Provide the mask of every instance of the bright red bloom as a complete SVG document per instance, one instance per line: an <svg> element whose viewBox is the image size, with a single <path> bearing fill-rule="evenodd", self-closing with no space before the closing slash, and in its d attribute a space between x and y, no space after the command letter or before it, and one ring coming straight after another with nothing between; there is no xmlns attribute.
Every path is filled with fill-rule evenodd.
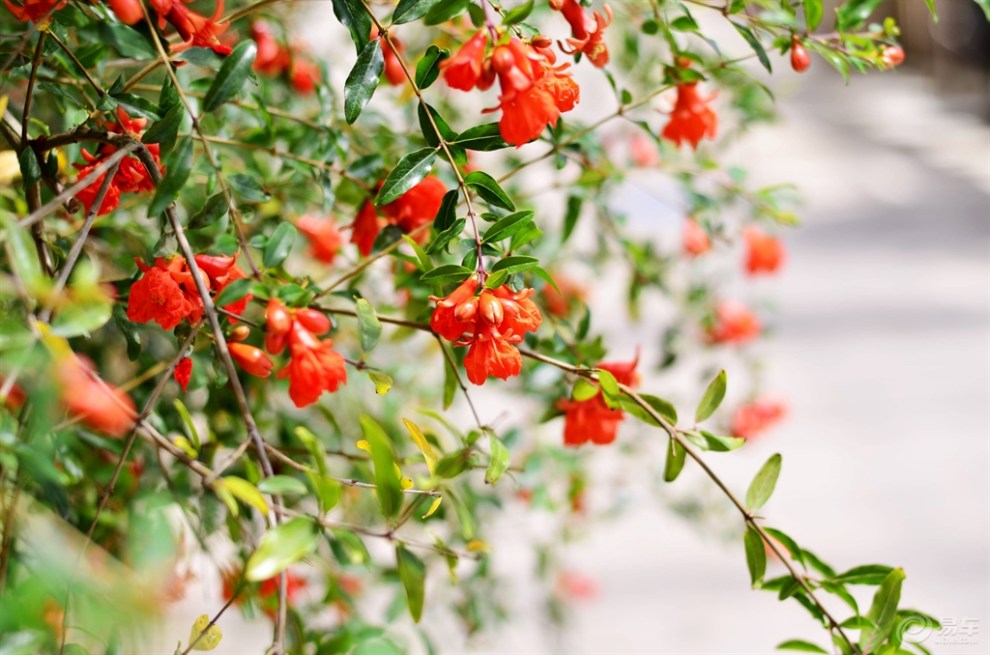
<svg viewBox="0 0 990 655"><path fill-rule="evenodd" d="M548 284L544 286L541 291L545 305L549 313L559 317L567 317L571 312L572 307L576 304L583 302L586 295L586 288L563 275L554 274L554 279L557 284L557 289Z"/></svg>
<svg viewBox="0 0 990 655"><path fill-rule="evenodd" d="M715 310L715 324L708 329L707 339L713 343L721 343L742 344L757 338L762 330L762 326L757 316L748 308L740 302L732 300L719 302Z"/></svg>
<svg viewBox="0 0 990 655"><path fill-rule="evenodd" d="M73 354L56 365L56 375L62 396L62 402L69 414L91 428L112 437L122 437L128 433L134 425L137 415L134 402L126 393L100 379L91 366L81 358Z"/></svg>
<svg viewBox="0 0 990 655"><path fill-rule="evenodd" d="M260 348L242 343L237 342L228 344L228 349L233 360L244 370L251 375L258 377L264 378L270 375L274 365L270 358Z"/></svg>
<svg viewBox="0 0 990 655"><path fill-rule="evenodd" d="M289 72L289 76L290 82L295 90L300 94L307 95L311 94L322 81L322 73L317 65L297 52L293 57Z"/></svg>
<svg viewBox="0 0 990 655"><path fill-rule="evenodd" d="M684 252L690 256L698 256L707 252L711 246L711 239L705 230L694 220L690 218L684 221L682 237Z"/></svg>
<svg viewBox="0 0 990 655"><path fill-rule="evenodd" d="M172 47L172 51L179 51L194 47L210 48L221 56L229 55L233 49L229 46L221 43L218 37L226 31L228 25L219 23L224 11L224 0L217 0L213 16L208 18L190 10L184 5L192 0L149 0L150 5L159 16L158 27L163 30L166 24L171 24L183 39L184 43Z"/></svg>
<svg viewBox="0 0 990 655"><path fill-rule="evenodd" d="M194 256L197 265L207 276L211 290L215 293L219 293L227 286L236 280L245 278L246 274L236 263L235 257L227 256L216 256L202 254ZM239 300L223 306L224 310L233 314L241 315L254 295L248 294ZM227 320L231 323L236 323L238 319L229 315Z"/></svg>
<svg viewBox="0 0 990 655"><path fill-rule="evenodd" d="M260 582L257 591L259 603L262 609L270 618L274 619L277 611L280 576L276 575ZM289 605L294 604L300 591L307 587L307 581L291 572L286 570L286 600ZM222 570L221 574L223 598L228 601L234 596L235 590L241 578L241 573L236 570ZM246 598L242 594L234 603L242 606Z"/></svg>
<svg viewBox="0 0 990 655"><path fill-rule="evenodd" d="M191 275L184 271L184 262L179 258L175 258L170 262L178 262L181 268L159 257L154 267L148 267L141 262L137 264L145 274L131 286L126 314L131 321L143 323L152 321L158 323L165 330L172 330L183 320L188 318L192 322L198 321L203 311L201 298L179 285L191 280Z"/></svg>
<svg viewBox="0 0 990 655"><path fill-rule="evenodd" d="M4 3L17 20L24 22L30 21L34 22L38 22L66 5L69 0L24 0L21 5L16 5L9 0L4 0Z"/></svg>
<svg viewBox="0 0 990 655"><path fill-rule="evenodd" d="M783 418L787 412L787 407L783 402L766 398L758 398L752 402L739 407L733 415L731 432L734 436L747 439L755 437Z"/></svg>
<svg viewBox="0 0 990 655"><path fill-rule="evenodd" d="M525 332L536 332L543 318L532 299L533 289L514 292L506 286L483 290L478 297L474 295L480 281L477 275L472 275L446 298L430 297L438 304L431 317L431 327L437 334L454 342L454 346L470 346L464 362L468 378L473 384L482 385L489 375L504 379L520 374L522 361L520 353L514 345L522 342Z"/></svg>
<svg viewBox="0 0 990 655"><path fill-rule="evenodd" d="M183 392L187 391L188 384L191 378L193 363L191 359L187 357L183 357L178 363L174 369L173 376L176 381L180 386Z"/></svg>
<svg viewBox="0 0 990 655"><path fill-rule="evenodd" d="M389 33L389 41L382 40L381 45L384 58L384 75L387 82L392 85L398 85L402 84L406 81L406 77L399 59L399 54L405 51L404 44L396 37L394 31ZM372 27L371 34L371 40L378 38L379 34L377 27Z"/></svg>
<svg viewBox="0 0 990 655"><path fill-rule="evenodd" d="M122 194L149 192L155 190L155 185L143 163L134 156L128 156L120 160L117 171L110 183L97 215L104 215L114 210L118 206ZM142 118L133 119L119 106L116 113L116 123L108 122L104 125L109 131L130 136L139 139L148 121ZM82 179L116 151L116 147L109 144L102 144L94 156L84 149L80 152L87 164L75 166L79 169L78 178ZM85 208L87 213L91 211L97 195L106 177L106 172L76 195ZM159 156L160 148L158 144L150 144L146 147L158 166L159 171L163 171Z"/></svg>
<svg viewBox="0 0 990 655"><path fill-rule="evenodd" d="M134 25L140 21L144 15L139 0L108 0L111 9L122 23L129 25Z"/></svg>
<svg viewBox="0 0 990 655"><path fill-rule="evenodd" d="M601 391L594 396L585 400L561 399L556 406L565 412L564 437L564 446L577 446L590 442L599 445L611 444L615 440L619 424L624 420L624 413L620 410L608 408ZM638 362L638 357L630 362L599 363L598 367L611 373L621 385L634 386L637 381L636 369Z"/></svg>
<svg viewBox="0 0 990 655"><path fill-rule="evenodd" d="M586 14L584 9L577 0L551 0L551 8L561 11L572 28L572 37L567 39L570 50L565 49L561 44L561 48L566 54L584 53L595 66L601 68L608 64L609 54L606 45L603 40L605 29L612 21L612 11L608 4L604 5L605 16L596 11L591 15Z"/></svg>
<svg viewBox="0 0 990 655"><path fill-rule="evenodd" d="M382 228L377 212L373 203L369 199L361 207L354 221L351 237L351 243L357 244L359 252L366 257L371 254L376 239Z"/></svg>
<svg viewBox="0 0 990 655"><path fill-rule="evenodd" d="M554 67L555 57L550 49L538 49L512 37L507 44L496 47L491 55L491 66L498 77L501 89L500 104L503 114L499 122L501 135L507 143L520 146L538 137L545 127L556 124L561 112L572 110L579 99L579 89L569 74L563 72L568 65Z"/></svg>
<svg viewBox="0 0 990 655"><path fill-rule="evenodd" d="M289 338L290 361L288 365L279 372L278 378L288 377L290 382L289 395L295 405L300 408L315 403L323 392L335 392L341 384L345 384L347 377L344 358L333 349L333 342L330 338L319 340L298 321L294 321Z"/></svg>
<svg viewBox="0 0 990 655"><path fill-rule="evenodd" d="M310 244L309 252L314 257L324 263L332 264L343 242L336 223L331 219L321 219L308 214L301 217L296 224L298 228L307 238Z"/></svg>
<svg viewBox="0 0 990 655"><path fill-rule="evenodd" d="M464 91L469 91L478 86L483 74L485 49L488 42L488 34L486 30L479 30L471 39L466 42L454 56L441 62L440 67L445 80L449 87Z"/></svg>
<svg viewBox="0 0 990 655"><path fill-rule="evenodd" d="M383 206L382 211L390 223L397 226L405 233L411 233L421 226L434 220L440 208L443 197L447 190L443 183L436 177L431 175L422 180L393 202Z"/></svg>
<svg viewBox="0 0 990 655"><path fill-rule="evenodd" d="M891 68L901 65L905 59L905 51L899 46L883 46L881 50L881 62L884 67Z"/></svg>
<svg viewBox="0 0 990 655"><path fill-rule="evenodd" d="M27 398L27 396L23 389L17 384L13 384L7 392L6 396L0 399L0 404L3 404L9 411L14 412L21 408ZM5 381L4 375L0 375L0 389L3 388Z"/></svg>
<svg viewBox="0 0 990 655"><path fill-rule="evenodd" d="M663 138L670 140L679 146L683 142L689 143L693 148L697 148L699 142L704 138L714 139L717 131L717 116L708 105L711 98L705 99L701 98L697 89L697 83L693 82L677 85L677 99L669 121L662 133Z"/></svg>
<svg viewBox="0 0 990 655"><path fill-rule="evenodd" d="M776 237L766 234L756 226L749 226L742 232L747 245L746 270L751 275L761 273L772 273L778 270L784 261L785 255L783 244Z"/></svg>

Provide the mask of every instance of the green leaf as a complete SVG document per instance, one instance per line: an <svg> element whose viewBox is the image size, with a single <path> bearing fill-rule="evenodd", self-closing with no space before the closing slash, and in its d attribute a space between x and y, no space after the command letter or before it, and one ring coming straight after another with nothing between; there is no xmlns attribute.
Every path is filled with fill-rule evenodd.
<svg viewBox="0 0 990 655"><path fill-rule="evenodd" d="M538 258L527 256L512 256L501 259L492 266L491 271L493 273L500 271L505 271L509 274L513 274L523 272L537 266L539 262Z"/></svg>
<svg viewBox="0 0 990 655"><path fill-rule="evenodd" d="M510 453L504 444L493 434L489 434L490 456L490 460L486 471L484 480L486 484L495 485L499 480L507 469L510 463Z"/></svg>
<svg viewBox="0 0 990 655"><path fill-rule="evenodd" d="M245 504L257 508L263 515L268 513L268 505L260 491L254 485L240 477L232 476L228 476L218 479L214 484L222 485L225 489L239 500Z"/></svg>
<svg viewBox="0 0 990 655"><path fill-rule="evenodd" d="M438 253L446 250L449 244L460 236L466 224L466 219L458 219L448 228L436 234L427 245L426 252L432 254Z"/></svg>
<svg viewBox="0 0 990 655"><path fill-rule="evenodd" d="M28 187L33 185L40 181L42 174L41 167L33 148L27 147L22 150L18 155L18 159L24 186Z"/></svg>
<svg viewBox="0 0 990 655"><path fill-rule="evenodd" d="M162 117L158 111L158 105L148 100L143 97L128 93L116 93L110 92L109 96L132 117L140 117L148 119L152 121L157 121Z"/></svg>
<svg viewBox="0 0 990 655"><path fill-rule="evenodd" d="M486 231L483 238L483 243L489 243L496 242L511 237L518 232L532 223L534 212L530 210L525 210L510 214L498 220L490 227Z"/></svg>
<svg viewBox="0 0 990 655"><path fill-rule="evenodd" d="M417 112L420 128L424 138L429 145L435 148L439 146L441 138L449 142L456 134L447 123L435 108L424 102L418 103ZM432 123L430 119L432 116Z"/></svg>
<svg viewBox="0 0 990 655"><path fill-rule="evenodd" d="M744 535L744 542L747 565L750 575L753 588L758 588L762 582L766 568L766 554L764 545L761 535L751 526L747 525L746 531Z"/></svg>
<svg viewBox="0 0 990 655"><path fill-rule="evenodd" d="M533 9L534 5L534 0L526 0L526 2L509 10L504 13L502 23L503 26L513 25L522 22L529 16Z"/></svg>
<svg viewBox="0 0 990 655"><path fill-rule="evenodd" d="M332 0L334 14L340 23L347 27L350 33L357 52L361 52L368 42L370 38L371 22L370 17L364 6L362 0Z"/></svg>
<svg viewBox="0 0 990 655"><path fill-rule="evenodd" d="M613 409L617 407L621 392L617 381L612 373L603 369L596 370L598 382L602 392L603 398L608 406Z"/></svg>
<svg viewBox="0 0 990 655"><path fill-rule="evenodd" d="M656 396L649 394L638 394L644 400L671 425L676 425L678 420L678 416L675 408L672 403Z"/></svg>
<svg viewBox="0 0 990 655"><path fill-rule="evenodd" d="M844 4L836 9L836 27L837 31L842 32L849 31L857 28L867 21L870 16L876 9L880 5L883 0L849 0Z"/></svg>
<svg viewBox="0 0 990 655"><path fill-rule="evenodd" d="M374 467L375 490L384 515L389 518L395 516L401 508L402 502L402 494L392 445L387 435L378 423L368 415L361 415L359 420L365 440L368 442Z"/></svg>
<svg viewBox="0 0 990 655"><path fill-rule="evenodd" d="M384 372L372 370L366 370L367 377L371 380L375 387L376 394L381 395L386 394L392 387L394 382L391 376Z"/></svg>
<svg viewBox="0 0 990 655"><path fill-rule="evenodd" d="M442 405L444 410L448 409L452 403L459 385L458 382L458 373L451 361L444 357L445 363Z"/></svg>
<svg viewBox="0 0 990 655"><path fill-rule="evenodd" d="M263 263L265 267L270 268L278 266L282 264L288 256L294 244L298 232L296 227L288 221L284 221L277 226L268 239L265 245L263 253Z"/></svg>
<svg viewBox="0 0 990 655"><path fill-rule="evenodd" d="M473 171L467 175L464 179L465 184L475 190L479 196L492 205L510 211L515 211L515 207L508 195L504 192L496 180L490 175L481 171Z"/></svg>
<svg viewBox="0 0 990 655"><path fill-rule="evenodd" d="M377 344L382 332L382 326L374 309L366 299L362 298L358 298L355 303L355 309L357 314L359 329L359 334L362 350L367 352L373 349Z"/></svg>
<svg viewBox="0 0 990 655"><path fill-rule="evenodd" d="M986 17L987 21L990 21L990 0L975 0L976 4L981 8L984 13Z"/></svg>
<svg viewBox="0 0 990 655"><path fill-rule="evenodd" d="M792 559L796 559L800 560L803 551L791 537L785 533L775 528L765 527L764 531L771 535L775 539L783 544L790 555Z"/></svg>
<svg viewBox="0 0 990 655"><path fill-rule="evenodd" d="M418 623L422 616L425 592L425 564L401 543L396 546L397 565L399 577L405 591L408 607L413 620Z"/></svg>
<svg viewBox="0 0 990 655"><path fill-rule="evenodd" d="M768 56L763 46L753 32L748 27L729 21L733 26L747 42L755 52L760 62L768 72L772 72L772 66Z"/></svg>
<svg viewBox="0 0 990 655"><path fill-rule="evenodd" d="M673 30L682 31L690 31L694 32L699 30L699 26L692 16L688 15L684 15L677 18L671 22L670 26Z"/></svg>
<svg viewBox="0 0 990 655"><path fill-rule="evenodd" d="M203 103L203 109L207 112L212 112L237 95L251 73L257 50L255 43L249 39L240 42L225 60L204 98Z"/></svg>
<svg viewBox="0 0 990 655"><path fill-rule="evenodd" d="M440 49L435 45L431 44L426 51L417 62L415 74L415 80L417 85L421 90L429 87L438 77L440 73L440 63L450 57L450 51L446 49Z"/></svg>
<svg viewBox="0 0 990 655"><path fill-rule="evenodd" d="M233 281L224 287L214 300L214 306L223 307L237 302L246 296L250 293L254 282L253 278L242 278Z"/></svg>
<svg viewBox="0 0 990 655"><path fill-rule="evenodd" d="M174 144L178 133L179 128L185 115L185 107L180 104L170 107L162 118L152 123L144 133L141 139L143 143L148 144L157 143L163 145L163 150L168 151L166 144Z"/></svg>
<svg viewBox="0 0 990 655"><path fill-rule="evenodd" d="M193 146L191 138L184 138L178 146L166 159L164 163L166 171L164 176L157 186L154 196L148 208L148 216L152 218L156 217L164 211L176 198L188 179L193 165Z"/></svg>
<svg viewBox="0 0 990 655"><path fill-rule="evenodd" d="M492 151L510 147L502 138L498 123L488 123L470 128L459 134L451 144L467 150L484 151Z"/></svg>
<svg viewBox="0 0 990 655"><path fill-rule="evenodd" d="M696 410L695 421L699 423L709 418L720 405L724 397L726 390L726 372L722 369L712 381L707 388Z"/></svg>
<svg viewBox="0 0 990 655"><path fill-rule="evenodd" d="M572 399L579 402L585 401L597 396L600 391L600 387L589 380L585 378L578 378L572 391Z"/></svg>
<svg viewBox="0 0 990 655"><path fill-rule="evenodd" d="M423 19L424 24L428 26L437 25L446 22L455 17L466 9L468 4L468 0L445 0L433 6L425 15Z"/></svg>
<svg viewBox="0 0 990 655"><path fill-rule="evenodd" d="M384 57L380 39L374 39L366 44L361 50L354 65L346 79L344 89L344 107L345 121L349 124L354 123L372 97L380 81L384 68Z"/></svg>
<svg viewBox="0 0 990 655"><path fill-rule="evenodd" d="M107 296L97 290L82 294L74 294L66 305L60 307L52 322L52 333L67 338L79 336L88 336L108 322L112 316L113 304Z"/></svg>
<svg viewBox="0 0 990 655"><path fill-rule="evenodd" d="M905 578L904 569L896 568L889 572L875 593L870 609L865 616L876 624L877 629L865 629L861 631L861 646L864 652L873 652L888 636L893 628L897 613L897 609L900 599L902 584Z"/></svg>
<svg viewBox="0 0 990 655"><path fill-rule="evenodd" d="M799 640L789 640L776 645L777 650L786 650L802 652L817 653L829 653L826 650L810 642Z"/></svg>
<svg viewBox="0 0 990 655"><path fill-rule="evenodd" d="M234 174L227 177L227 181L231 189L239 196L245 200L251 202L264 202L270 199L270 195L253 176L242 174Z"/></svg>
<svg viewBox="0 0 990 655"><path fill-rule="evenodd" d="M194 214L189 220L187 227L194 230L209 227L226 215L229 210L229 206L225 196L222 192L210 196L201 209Z"/></svg>
<svg viewBox="0 0 990 655"><path fill-rule="evenodd" d="M299 496L308 494L308 490L306 486L303 482L296 478L285 475L274 475L260 481L257 486L258 491L272 495L277 495L281 496L294 495Z"/></svg>
<svg viewBox="0 0 990 655"><path fill-rule="evenodd" d="M935 0L925 0L926 7L928 8L929 12L932 17L934 23L938 23L939 19L935 2ZM977 0L977 4L979 4L981 0Z"/></svg>
<svg viewBox="0 0 990 655"><path fill-rule="evenodd" d="M245 578L250 581L258 582L271 578L314 551L319 543L319 533L315 521L307 517L298 517L289 520L268 530L262 537L257 548L248 560L245 570Z"/></svg>
<svg viewBox="0 0 990 655"><path fill-rule="evenodd" d="M774 454L766 461L752 481L746 493L746 505L748 510L752 512L761 508L767 501L773 493L780 472L782 459L780 454Z"/></svg>
<svg viewBox="0 0 990 655"><path fill-rule="evenodd" d="M814 32L820 24L824 14L823 0L803 0L805 19L808 32Z"/></svg>
<svg viewBox="0 0 990 655"><path fill-rule="evenodd" d="M833 577L829 580L836 583L847 584L878 585L894 570L890 566L879 564L857 566Z"/></svg>
<svg viewBox="0 0 990 655"><path fill-rule="evenodd" d="M408 154L401 159L386 178L374 201L375 206L382 206L391 203L423 180L431 171L437 155L435 148L424 148Z"/></svg>
<svg viewBox="0 0 990 655"><path fill-rule="evenodd" d="M406 23L416 20L424 16L436 5L446 0L400 0L393 13L391 22L395 25Z"/></svg>
<svg viewBox="0 0 990 655"><path fill-rule="evenodd" d="M686 462L686 451L677 440L673 438L669 438L666 459L663 474L665 482L673 482L680 474Z"/></svg>
<svg viewBox="0 0 990 655"><path fill-rule="evenodd" d="M561 239L561 244L565 243L570 237L575 227L580 216L584 201L581 196L570 195L567 199L565 217L564 215L563 229Z"/></svg>
<svg viewBox="0 0 990 655"><path fill-rule="evenodd" d="M739 448L745 445L746 440L741 438L714 434L704 430L697 431L688 431L684 433L691 442L703 449L715 452L728 452Z"/></svg>
<svg viewBox="0 0 990 655"><path fill-rule="evenodd" d="M471 275L472 270L460 265L444 265L435 268L421 276L422 281L426 282L446 284L453 283L459 283Z"/></svg>
<svg viewBox="0 0 990 655"><path fill-rule="evenodd" d="M434 220L434 228L438 233L446 230L456 221L456 209L458 202L458 189L454 189L445 193L442 199L441 205Z"/></svg>

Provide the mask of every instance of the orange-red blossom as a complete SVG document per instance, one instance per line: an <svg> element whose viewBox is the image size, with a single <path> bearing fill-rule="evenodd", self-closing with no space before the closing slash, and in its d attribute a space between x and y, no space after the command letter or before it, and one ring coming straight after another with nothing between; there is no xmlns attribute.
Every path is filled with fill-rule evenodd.
<svg viewBox="0 0 990 655"><path fill-rule="evenodd" d="M749 226L742 232L747 245L746 264L746 271L751 275L762 273L774 273L780 268L785 258L785 252L783 244L776 237L766 234L759 228L755 226Z"/></svg>
<svg viewBox="0 0 990 655"><path fill-rule="evenodd" d="M604 5L604 16L597 11L590 15L586 13L584 7L576 0L550 0L550 5L552 9L560 11L571 27L572 35L567 41L568 49L561 45L561 49L568 54L584 53L596 67L601 68L609 62L609 53L606 45L603 40L605 29L612 21L612 10L608 4Z"/></svg>
<svg viewBox="0 0 990 655"><path fill-rule="evenodd" d="M481 278L474 273L448 296L442 298L430 296L437 304L429 323L435 333L461 347L469 347L464 363L468 378L474 385L482 385L489 376L507 379L520 373L522 362L521 355L515 345L522 341L526 332L535 332L542 320L542 315L531 298L535 290L527 288L515 293L505 285L494 289L483 289L479 295L475 295Z"/></svg>
<svg viewBox="0 0 990 655"><path fill-rule="evenodd" d="M394 201L380 208L385 218L381 220L373 203L369 200L362 205L354 221L351 242L357 245L360 253L365 256L371 255L374 244L384 225L394 225L407 234L434 220L440 208L446 188L440 178L430 175ZM428 236L424 233L418 236L421 243Z"/></svg>
<svg viewBox="0 0 990 655"><path fill-rule="evenodd" d="M279 300L274 298L269 301L266 313L266 328L265 347L271 354L278 354L289 346L290 361L278 374L279 378L290 378L289 395L295 405L301 408L316 402L324 391L335 393L341 384L346 384L347 377L344 358L333 349L333 341L328 338L319 340L318 336L327 333L331 327L330 320L323 314L310 308L289 309Z"/></svg>
<svg viewBox="0 0 990 655"><path fill-rule="evenodd" d="M609 408L604 399L601 392L585 400L561 399L556 406L565 412L564 441L565 446L577 446L590 442L599 445L610 444L615 440L618 427L624 418L624 413L620 410ZM639 357L629 362L605 362L598 364L597 368L607 371L613 375L618 383L634 387L638 378L636 371Z"/></svg>
<svg viewBox="0 0 990 655"><path fill-rule="evenodd" d="M696 82L691 82L677 85L677 98L668 123L662 133L662 137L680 145L683 141L688 143L696 149L700 141L704 138L714 139L717 131L717 116L708 104L712 98L702 98L698 90Z"/></svg>

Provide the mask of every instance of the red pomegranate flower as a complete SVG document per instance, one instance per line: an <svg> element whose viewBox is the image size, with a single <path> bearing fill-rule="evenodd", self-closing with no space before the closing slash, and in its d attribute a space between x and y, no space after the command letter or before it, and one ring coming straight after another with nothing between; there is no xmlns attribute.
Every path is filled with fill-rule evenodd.
<svg viewBox="0 0 990 655"><path fill-rule="evenodd" d="M749 226L742 232L747 245L746 270L751 275L762 273L773 273L781 267L785 257L784 245L775 237L767 234L757 227Z"/></svg>
<svg viewBox="0 0 990 655"><path fill-rule="evenodd" d="M149 267L138 260L137 264L144 274L131 286L126 314L130 320L138 323L157 322L164 330L171 330L186 318L194 322L202 315L202 301L198 296L179 285L191 280L191 276L184 271L184 262L178 257L168 262L161 258L156 260L155 266Z"/></svg>
<svg viewBox="0 0 990 655"><path fill-rule="evenodd" d="M706 231L693 219L690 218L684 221L682 239L684 252L690 256L696 257L705 253L711 248L711 241Z"/></svg>
<svg viewBox="0 0 990 655"><path fill-rule="evenodd" d="M677 85L677 99L669 121L662 132L662 136L678 145L684 142L689 143L693 148L697 148L699 142L704 138L714 139L717 131L717 117L713 110L708 106L711 98L703 99L699 94L696 81Z"/></svg>
<svg viewBox="0 0 990 655"><path fill-rule="evenodd" d="M354 221L351 237L351 242L357 245L359 252L366 257L371 254L376 239L382 228L380 220L373 203L369 200L363 203Z"/></svg>
<svg viewBox="0 0 990 655"><path fill-rule="evenodd" d="M726 343L739 345L751 341L760 335L762 327L757 316L747 307L738 301L728 300L719 303L715 310L715 321L713 326L709 328L707 335L708 341L714 343Z"/></svg>
<svg viewBox="0 0 990 655"><path fill-rule="evenodd" d="M309 253L318 260L327 264L332 264L342 244L342 238L335 222L331 218L323 219L307 214L300 218L296 224L298 228L307 238L310 244Z"/></svg>
<svg viewBox="0 0 990 655"><path fill-rule="evenodd" d="M173 376L176 381L184 392L186 391L191 378L193 363L191 359L187 357L183 357L177 364L173 372Z"/></svg>
<svg viewBox="0 0 990 655"><path fill-rule="evenodd" d="M454 56L440 63L440 67L445 80L449 87L464 91L470 91L482 82L485 50L488 42L488 32L480 29L472 38L468 40Z"/></svg>
<svg viewBox="0 0 990 655"><path fill-rule="evenodd" d="M482 385L489 375L504 379L520 374L522 361L515 344L522 342L525 332L536 332L543 318L539 310L531 298L535 290L529 288L516 293L506 286L483 290L478 297L474 295L480 282L478 275L472 275L445 298L431 297L437 304L430 321L432 330L441 336L453 342L455 346L469 346L464 362L468 378L473 384Z"/></svg>
<svg viewBox="0 0 990 655"><path fill-rule="evenodd" d="M567 54L584 53L595 66L601 68L609 62L609 54L606 45L603 40L605 29L612 21L612 11L608 4L604 5L604 16L598 11L589 16L577 0L551 0L550 7L561 12L571 26L572 36L566 40L570 50L561 45L561 49Z"/></svg>
<svg viewBox="0 0 990 655"><path fill-rule="evenodd" d="M623 411L609 408L600 392L587 400L561 399L556 406L565 412L564 441L565 446L578 446L590 442L599 445L611 444L615 440L618 427L624 418ZM597 367L611 373L621 385L634 386L637 381L636 369L638 362L638 356L634 360L627 362L600 363Z"/></svg>
<svg viewBox="0 0 990 655"><path fill-rule="evenodd" d="M782 419L787 413L786 404L778 400L766 398L759 398L739 407L733 415L731 431L734 436L747 439L757 436Z"/></svg>
<svg viewBox="0 0 990 655"><path fill-rule="evenodd" d="M61 391L61 401L70 415L80 420L84 425L112 437L123 437L133 428L137 415L134 402L126 393L102 380L87 361L74 353L56 363L56 378Z"/></svg>
<svg viewBox="0 0 990 655"><path fill-rule="evenodd" d="M361 207L354 221L351 242L357 245L360 253L365 256L370 255L376 240L384 225L388 224L395 225L407 234L434 220L440 208L446 188L439 179L432 175L427 177L397 199L381 208L385 221L380 219L372 202L367 200ZM416 237L421 243L427 236L425 232Z"/></svg>
<svg viewBox="0 0 990 655"><path fill-rule="evenodd" d="M279 378L289 377L290 383L289 395L297 407L303 407L316 402L324 391L335 392L347 379L344 358L333 349L332 339L318 339L318 335L326 334L331 328L330 320L323 313L307 308L289 310L280 300L272 298L269 302L266 312L266 327L265 348L273 354L278 354L289 345L290 361L278 374Z"/></svg>
<svg viewBox="0 0 990 655"><path fill-rule="evenodd" d="M25 0L19 5L15 4L9 0L4 0L4 4L17 20L24 22L38 22L66 5L69 0Z"/></svg>
<svg viewBox="0 0 990 655"><path fill-rule="evenodd" d="M174 52L194 47L210 48L219 55L224 56L231 54L232 48L220 42L218 37L226 31L228 25L219 22L224 12L224 0L217 0L213 16L208 18L190 10L184 5L192 0L149 0L149 4L159 16L158 27L163 30L166 24L171 24L185 42L171 48Z"/></svg>

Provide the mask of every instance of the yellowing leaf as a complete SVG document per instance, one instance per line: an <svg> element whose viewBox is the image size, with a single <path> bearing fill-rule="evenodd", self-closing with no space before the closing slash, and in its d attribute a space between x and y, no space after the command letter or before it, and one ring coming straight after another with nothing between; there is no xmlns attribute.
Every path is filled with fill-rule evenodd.
<svg viewBox="0 0 990 655"><path fill-rule="evenodd" d="M366 440L362 439L363 440L358 440L355 444L357 448L366 452L371 453L370 443Z"/></svg>
<svg viewBox="0 0 990 655"><path fill-rule="evenodd" d="M234 476L227 476L218 481L232 494L238 499L247 505L254 507L259 510L262 514L267 514L268 510L268 506L263 496L253 484L241 478Z"/></svg>
<svg viewBox="0 0 990 655"><path fill-rule="evenodd" d="M413 487L413 482L410 478L406 477L400 477L400 487L403 491L409 489Z"/></svg>
<svg viewBox="0 0 990 655"><path fill-rule="evenodd" d="M210 620L208 614L201 614L195 621L190 632L189 642L193 651L210 651L215 649L220 643L223 637L221 629L215 625L210 625Z"/></svg>
<svg viewBox="0 0 990 655"><path fill-rule="evenodd" d="M432 503L428 511L421 518L425 519L431 516L437 511L440 506L444 496L437 496Z"/></svg>
<svg viewBox="0 0 990 655"><path fill-rule="evenodd" d="M466 543L466 549L470 552L489 552L490 549L488 544L482 540L474 539Z"/></svg>
<svg viewBox="0 0 990 655"><path fill-rule="evenodd" d="M198 456L198 452L185 436L177 436L172 439L174 445L181 449L187 456L194 459Z"/></svg>
<svg viewBox="0 0 990 655"><path fill-rule="evenodd" d="M434 473L438 458L435 452L422 431L415 423L408 419L403 418L402 421L409 432L413 440L423 455L429 471L432 476Z"/></svg>

